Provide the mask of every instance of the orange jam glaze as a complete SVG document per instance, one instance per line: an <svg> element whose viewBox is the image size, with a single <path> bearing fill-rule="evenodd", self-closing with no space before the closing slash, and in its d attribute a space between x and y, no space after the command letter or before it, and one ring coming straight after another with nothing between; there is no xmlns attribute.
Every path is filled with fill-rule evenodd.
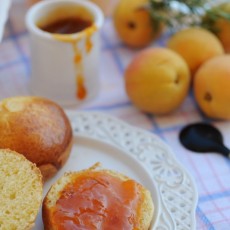
<svg viewBox="0 0 230 230"><path fill-rule="evenodd" d="M85 87L84 81L84 77L82 75L78 75L76 80L77 84L77 90L76 94L77 98L81 99L81 100L85 98L87 95L87 91Z"/></svg>
<svg viewBox="0 0 230 230"><path fill-rule="evenodd" d="M77 71L79 72L75 78L76 78L76 97L80 100L84 100L87 96L87 90L85 85L85 81L83 63L83 55L82 53L77 46L80 41L85 38L85 42L84 46L86 53L86 55L89 54L93 47L93 44L91 38L95 31L97 31L97 28L95 24L93 24L84 30L78 33L78 37L77 35L76 38L74 34L52 34L53 38L59 41L68 43L72 44L73 49L74 53L73 61Z"/></svg>
<svg viewBox="0 0 230 230"><path fill-rule="evenodd" d="M79 176L75 182L67 185L61 193L56 205L52 211L52 218L55 228L59 230L135 230L139 224L136 222L142 200L142 196L140 192L141 185L132 180L122 181L119 178L100 172L91 171Z"/></svg>

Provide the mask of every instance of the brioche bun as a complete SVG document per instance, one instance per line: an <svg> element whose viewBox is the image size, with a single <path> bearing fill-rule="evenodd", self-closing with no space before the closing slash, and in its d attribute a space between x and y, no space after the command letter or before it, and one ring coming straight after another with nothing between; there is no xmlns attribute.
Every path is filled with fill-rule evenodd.
<svg viewBox="0 0 230 230"><path fill-rule="evenodd" d="M91 168L77 172L66 173L51 187L43 201L42 213L44 226L44 230L57 230L61 226L67 229L69 227L72 229L91 229L89 230L100 229L125 229L146 230L150 227L154 211L154 207L151 195L149 191L145 187L124 175L110 170L99 170L92 166ZM61 225L56 222L65 219L65 224ZM66 220L71 216L75 218L74 221L70 220ZM85 177L89 182L84 181ZM93 189L88 192L88 188Z"/></svg>
<svg viewBox="0 0 230 230"><path fill-rule="evenodd" d="M69 120L60 106L53 102L44 98L27 96L29 97L14 97L5 99L0 102L0 148L8 148L24 155L29 160L37 165L41 171L44 180L46 180L52 176L63 166L69 155L72 145L72 131Z"/></svg>
<svg viewBox="0 0 230 230"><path fill-rule="evenodd" d="M10 230L14 229L21 230L27 230L32 229L42 201L42 190L43 186L42 181L42 176L40 170L36 166L36 165L27 160L24 156L16 152L12 151L8 149L0 149L0 230Z"/></svg>

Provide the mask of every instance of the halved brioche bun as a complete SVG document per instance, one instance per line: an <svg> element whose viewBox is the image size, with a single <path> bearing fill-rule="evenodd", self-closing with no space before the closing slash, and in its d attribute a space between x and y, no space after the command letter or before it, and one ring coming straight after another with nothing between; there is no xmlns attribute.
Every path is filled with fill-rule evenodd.
<svg viewBox="0 0 230 230"><path fill-rule="evenodd" d="M14 97L5 99L0 102L0 148L8 148L24 155L29 160L37 165L40 169L43 176L43 180L46 180L57 172L62 166L68 158L72 145L72 131L69 120L61 107L55 103L44 98L26 96L28 97Z"/></svg>
<svg viewBox="0 0 230 230"><path fill-rule="evenodd" d="M42 201L42 190L43 186L42 181L42 176L40 170L36 166L36 165L27 160L24 156L16 152L12 151L8 149L0 149L0 230L27 230L32 229Z"/></svg>
<svg viewBox="0 0 230 230"><path fill-rule="evenodd" d="M120 197L117 198L118 191L115 189L108 192L102 192L101 196L103 197L102 200L105 201L105 206L99 206L106 211L100 211L100 215L105 219L100 220L100 224L96 227L97 223L93 223L96 225L94 227L90 228L86 226L84 228L84 224L73 226L71 222L72 229L89 229L89 230L96 229L106 229L102 227L105 222L114 223L114 226L110 225L110 229L127 229L125 228L117 227L119 223L130 222L130 219L135 222L135 226L131 229L140 230L145 230L149 229L153 217L154 209L153 201L150 192L144 187L138 183L124 175L110 170L103 170L97 169L93 166L91 168L77 172L72 172L66 173L51 187L43 201L43 205L42 212L44 227L45 230L55 230L59 229L54 219L55 209L57 208L60 214L60 197L70 201L70 206L73 201L73 197L65 194L71 194L65 189L71 185L72 191L74 184L81 184L81 186L77 192L83 189L84 191L83 197L85 197L86 206L84 205L78 209L74 210L75 214L80 210L84 216L86 211L89 216L85 218L89 218L87 219L95 218L90 216L92 212L94 212L93 208L98 205L101 201L92 196L91 192L89 196L84 193L86 192L82 187L81 177L92 178L96 180L94 181L99 181L99 184L104 183L109 186L112 184L111 180L107 181L102 179L103 177L108 175L110 179L115 178L116 182L122 183L132 181L137 185L140 200L138 200L138 208L133 206L132 205L134 215L130 216L124 220L125 219L120 219L119 215L117 216L116 212L120 213L119 210L115 210L113 214L106 214L113 210L110 209L117 209L114 207L105 207L110 202L106 199L109 198L104 194L108 194L114 198L119 199ZM126 193L123 198L126 197L129 192L133 193L132 192L129 186L126 186L124 190L120 193L122 194ZM63 215L69 216L74 215L70 210L69 214L65 206L65 214ZM128 209L130 208L120 201L120 205L124 207ZM130 203L136 202L134 198L127 203ZM102 177L94 178L94 175L102 175ZM67 220L66 227L69 224Z"/></svg>

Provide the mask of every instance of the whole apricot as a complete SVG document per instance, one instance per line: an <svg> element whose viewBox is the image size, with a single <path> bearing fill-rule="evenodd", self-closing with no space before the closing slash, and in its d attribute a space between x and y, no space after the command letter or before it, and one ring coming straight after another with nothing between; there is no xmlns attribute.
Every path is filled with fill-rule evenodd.
<svg viewBox="0 0 230 230"><path fill-rule="evenodd" d="M161 34L162 30L162 26L155 30L148 11L145 6L149 3L149 0L120 0L117 5L114 12L113 19L115 28L119 36L124 43L132 47L138 48L146 46L149 44Z"/></svg>
<svg viewBox="0 0 230 230"><path fill-rule="evenodd" d="M185 61L176 53L166 48L162 48L148 48L140 52L131 62L128 66L125 72L125 85L127 94L132 102L141 110L154 114L166 114L176 109L183 101L187 94L190 83L190 74L189 69Z"/></svg>
<svg viewBox="0 0 230 230"><path fill-rule="evenodd" d="M173 50L178 53L184 58L188 65L190 69L192 76L202 63L215 56L223 54L224 52L223 46L216 36L208 30L196 27L192 28L187 28L180 31L176 33L168 40L167 47Z"/></svg>
<svg viewBox="0 0 230 230"><path fill-rule="evenodd" d="M197 102L202 111L210 118L223 119L230 119L230 63L230 55L220 55L222 56L215 57L209 60L201 66L194 77L194 94Z"/></svg>

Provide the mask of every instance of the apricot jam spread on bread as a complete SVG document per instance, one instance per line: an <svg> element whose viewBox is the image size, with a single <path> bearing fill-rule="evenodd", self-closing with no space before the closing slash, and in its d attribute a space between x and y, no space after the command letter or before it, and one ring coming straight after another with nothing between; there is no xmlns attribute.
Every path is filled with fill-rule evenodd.
<svg viewBox="0 0 230 230"><path fill-rule="evenodd" d="M58 229L70 229L74 226L84 227L88 229L109 229L109 227L115 225L117 229L133 229L137 223L136 221L140 204L142 201L142 195L139 188L141 185L133 180L122 181L118 178L108 174L104 174L103 172L95 172L91 171L86 174L79 176L72 184L68 184L61 192L60 197L57 202L55 207L53 209L53 221L58 225Z"/></svg>
<svg viewBox="0 0 230 230"><path fill-rule="evenodd" d="M45 230L70 230L74 229L95 230L148 230L151 224L154 212L154 206L151 194L144 186L132 179L120 173L110 170L99 170L92 166L91 168L77 172L72 172L66 173L58 180L54 183L44 199L42 213Z"/></svg>

